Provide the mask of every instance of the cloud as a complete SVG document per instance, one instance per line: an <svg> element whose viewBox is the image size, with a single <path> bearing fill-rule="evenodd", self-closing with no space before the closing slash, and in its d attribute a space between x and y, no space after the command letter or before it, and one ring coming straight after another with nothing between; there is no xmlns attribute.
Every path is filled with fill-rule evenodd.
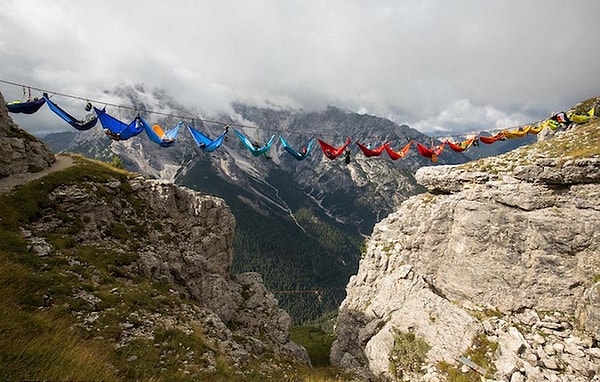
<svg viewBox="0 0 600 382"><path fill-rule="evenodd" d="M532 122L531 117L519 112L506 112L489 105L473 105L469 100L464 99L454 101L445 109L438 114L428 118L423 119L415 123L412 127L418 130L430 133L434 135L443 135L453 133L477 133L480 131L487 131L502 130L507 128L519 126L527 123Z"/></svg>
<svg viewBox="0 0 600 382"><path fill-rule="evenodd" d="M468 126L480 128L537 119L597 94L600 86L596 68L600 53L597 48L600 30L596 17L600 10L600 2L593 0L570 2L562 0L499 1L387 0L368 2L358 0L302 1L255 0L180 0L176 2L130 0L126 1L0 0L0 33L7 37L0 42L1 67L0 78L92 98L122 83L143 83L148 87L164 88L185 106L208 113L228 110L232 100L259 106L275 104L314 110L333 105L387 117L418 128L454 130ZM0 89L9 98L20 96L20 90L2 85Z"/></svg>

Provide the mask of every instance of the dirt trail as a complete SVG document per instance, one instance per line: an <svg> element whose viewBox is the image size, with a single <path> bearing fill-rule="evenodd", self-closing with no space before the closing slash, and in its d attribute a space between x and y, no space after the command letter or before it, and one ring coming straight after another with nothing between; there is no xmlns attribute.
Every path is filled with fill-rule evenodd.
<svg viewBox="0 0 600 382"><path fill-rule="evenodd" d="M0 180L0 193L10 192L15 186L21 185L42 177L53 172L60 171L65 169L73 165L73 159L69 156L60 154L55 156L56 162L50 167L42 171L34 173L29 173L17 174L1 179Z"/></svg>

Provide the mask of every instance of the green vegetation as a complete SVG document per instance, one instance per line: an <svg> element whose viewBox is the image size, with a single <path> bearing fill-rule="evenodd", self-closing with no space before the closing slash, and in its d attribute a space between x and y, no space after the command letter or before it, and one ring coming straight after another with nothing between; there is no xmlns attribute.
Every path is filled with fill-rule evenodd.
<svg viewBox="0 0 600 382"><path fill-rule="evenodd" d="M469 310L470 315L476 318L481 321L483 321L492 317L501 317L504 315L501 311L494 307L489 307L479 310Z"/></svg>
<svg viewBox="0 0 600 382"><path fill-rule="evenodd" d="M301 189L295 188L296 183L285 172L276 172L268 178L268 182L290 197L288 203L293 210L295 221L290 217L286 218L276 214L269 214L266 208L260 214L241 199L258 203L250 192L223 181L207 161L195 167L177 181L188 187L218 195L226 201L236 219L232 272L237 273L252 271L261 274L268 289L274 293L281 307L289 313L296 325L304 324L336 309L345 297L345 287L350 276L357 271L361 244L363 239L354 229L335 222L330 218L313 211L306 206L306 197ZM258 181L254 186L268 194L273 190Z"/></svg>
<svg viewBox="0 0 600 382"><path fill-rule="evenodd" d="M419 372L423 363L425 362L427 353L431 348L424 339L415 335L414 333L408 333L397 331L394 336L394 344L389 356L390 365L388 370L392 376L398 379L402 379L407 372L412 373Z"/></svg>
<svg viewBox="0 0 600 382"><path fill-rule="evenodd" d="M115 155L111 158L110 164L116 168L123 169L125 168L124 164L122 160L119 156Z"/></svg>
<svg viewBox="0 0 600 382"><path fill-rule="evenodd" d="M483 377L491 379L496 371L495 365L492 360L493 359L493 355L497 350L498 344L489 340L485 334L481 333L474 338L471 347L465 352L464 356L488 372ZM438 370L447 374L449 382L478 382L482 380L482 376L477 371L470 369L467 373L463 373L458 367L445 362L440 362L437 366Z"/></svg>
<svg viewBox="0 0 600 382"><path fill-rule="evenodd" d="M291 340L305 347L310 357L312 365L315 367L329 366L330 362L329 357L331 346L334 340L333 336L323 331L319 328L312 326L297 326L291 328L290 335Z"/></svg>
<svg viewBox="0 0 600 382"><path fill-rule="evenodd" d="M575 114L582 115L587 114L589 110L593 107L598 104L599 100L597 97L593 97L583 101L571 109ZM599 111L597 107L594 114L595 115L597 116L600 115L600 109Z"/></svg>
<svg viewBox="0 0 600 382"><path fill-rule="evenodd" d="M338 381L337 372L330 368L310 368L298 365L297 361L278 358L266 351L242 365L230 364L225 354L205 337L211 330L198 323L195 309L188 308L195 303L170 292L168 285L147 280L138 274L134 264L138 255L127 233L142 229L127 218L106 227L106 243L83 244L75 238L87 219L59 209L59 204L47 196L57 188L72 185L89 189L97 197L128 204L136 210L136 203L142 203L130 187L112 187L112 196L103 185L118 180L124 184L129 174L106 164L77 157L75 165L62 172L52 174L18 188L12 193L0 194L0 380L41 380L172 381L195 380L228 381L298 380L313 381ZM54 224L57 228L45 234L37 230L52 247L50 255L42 257L30 250L21 230L34 230L41 222ZM210 359L216 360L216 369L207 368ZM174 317L178 325L169 324Z"/></svg>

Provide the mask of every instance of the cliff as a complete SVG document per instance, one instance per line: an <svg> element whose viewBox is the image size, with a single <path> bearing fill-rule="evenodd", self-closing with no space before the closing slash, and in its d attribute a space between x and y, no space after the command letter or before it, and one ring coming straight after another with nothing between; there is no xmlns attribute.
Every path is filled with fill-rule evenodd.
<svg viewBox="0 0 600 382"><path fill-rule="evenodd" d="M8 114L4 97L0 93L0 178L15 174L20 174L28 172L37 172L49 167L54 161L54 155L50 149L37 139L16 126Z"/></svg>
<svg viewBox="0 0 600 382"><path fill-rule="evenodd" d="M71 166L57 169L38 179L19 185L0 195L0 378L7 380L75 379L84 380L210 380L287 379L309 365L307 351L289 340L290 317L266 289L261 276L255 273L232 274L234 217L223 200L163 181L152 180L76 155ZM41 143L21 132L29 140L23 147L24 162L35 163ZM0 110L3 123L11 119ZM8 130L20 131L9 122Z"/></svg>
<svg viewBox="0 0 600 382"><path fill-rule="evenodd" d="M368 241L356 275L351 278L340 310L331 357L333 363L347 370L354 370L365 379L438 381L443 380L479 380L482 376L501 381L587 381L598 376L600 360L600 213L600 125L597 121L570 130L545 141L499 156L457 166L423 167L416 172L416 180L430 192L412 197L376 226Z"/></svg>

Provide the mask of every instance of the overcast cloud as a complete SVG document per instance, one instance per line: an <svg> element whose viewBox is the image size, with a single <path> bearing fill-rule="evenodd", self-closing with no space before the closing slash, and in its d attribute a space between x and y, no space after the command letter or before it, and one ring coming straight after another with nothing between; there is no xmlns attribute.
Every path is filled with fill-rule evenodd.
<svg viewBox="0 0 600 382"><path fill-rule="evenodd" d="M116 0L100 1L76 0L0 0L0 79L12 81L79 96L105 100L103 91L124 83L142 83L147 87L162 87L183 104L205 113L227 111L232 100L260 106L270 103L316 111L331 105L387 118L423 131L470 131L508 127L544 118L554 111L564 110L582 99L600 95L600 22L600 0L485 0L419 0L411 1L389 0L366 1L356 0ZM0 83L0 89L7 100L21 97L21 89ZM27 119L19 119L20 126L27 128Z"/></svg>

